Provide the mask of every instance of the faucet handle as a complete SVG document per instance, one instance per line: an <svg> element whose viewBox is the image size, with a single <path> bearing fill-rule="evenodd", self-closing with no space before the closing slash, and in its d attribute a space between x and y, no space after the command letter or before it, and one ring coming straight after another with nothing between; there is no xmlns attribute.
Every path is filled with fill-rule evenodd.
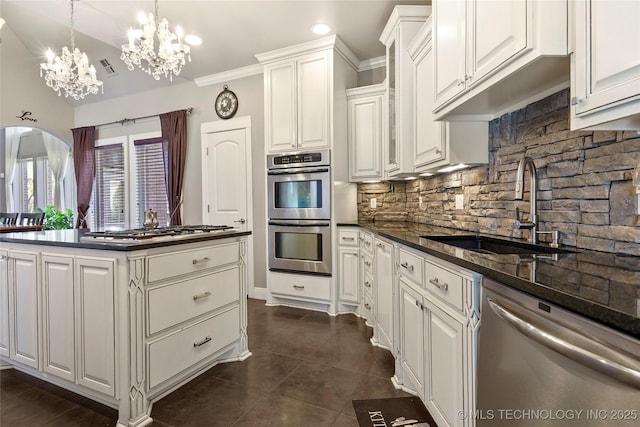
<svg viewBox="0 0 640 427"><path fill-rule="evenodd" d="M514 228L519 229L532 229L535 227L535 223L533 221L527 220L521 220L520 215L519 209L517 206L515 210L516 217L515 226Z"/></svg>

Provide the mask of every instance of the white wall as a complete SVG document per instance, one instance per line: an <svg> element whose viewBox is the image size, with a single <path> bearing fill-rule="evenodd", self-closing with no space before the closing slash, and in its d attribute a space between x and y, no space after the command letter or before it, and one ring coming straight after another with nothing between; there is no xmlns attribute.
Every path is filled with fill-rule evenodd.
<svg viewBox="0 0 640 427"><path fill-rule="evenodd" d="M45 84L44 78L40 77L39 72L40 63L30 55L26 47L16 36L7 23L2 27L0 49L0 127L13 126L35 127L40 128L60 137L70 143L72 142L73 112L73 107L65 100L64 95L60 96ZM25 111L32 112L29 117L38 121L19 119Z"/></svg>
<svg viewBox="0 0 640 427"><path fill-rule="evenodd" d="M190 107L196 109L188 117L187 136L188 140L184 187L183 223L188 224L201 224L202 200L201 161L200 154L201 150L200 127L202 123L220 120L213 109L216 96L223 90L223 84L199 87L194 82L187 82L165 88L145 92L77 107L75 111L75 126L87 126L119 120L157 114ZM266 231L264 227L265 209L265 188L266 182L264 136L264 104L263 75L259 74L225 83L238 96L239 106L236 117L251 116L252 122L252 169L254 220L253 238L254 242L254 277L253 284L257 287L266 287ZM105 138L160 130L160 119L156 117L123 126L119 124L99 127L97 131L97 138Z"/></svg>

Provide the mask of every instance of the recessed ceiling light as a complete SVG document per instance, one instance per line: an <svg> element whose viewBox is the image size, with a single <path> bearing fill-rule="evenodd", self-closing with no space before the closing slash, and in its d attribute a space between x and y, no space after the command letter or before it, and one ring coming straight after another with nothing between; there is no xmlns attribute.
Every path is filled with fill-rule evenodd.
<svg viewBox="0 0 640 427"><path fill-rule="evenodd" d="M315 34L320 35L324 35L328 34L331 30L331 28L328 24L320 23L313 26L312 30Z"/></svg>
<svg viewBox="0 0 640 427"><path fill-rule="evenodd" d="M199 36L195 35L187 35L184 37L184 41L188 44L193 46L197 46L202 44L202 40Z"/></svg>

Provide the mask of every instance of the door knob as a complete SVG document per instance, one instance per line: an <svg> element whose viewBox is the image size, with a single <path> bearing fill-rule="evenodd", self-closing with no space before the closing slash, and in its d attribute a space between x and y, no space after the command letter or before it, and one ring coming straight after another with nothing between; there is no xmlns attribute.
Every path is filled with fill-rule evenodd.
<svg viewBox="0 0 640 427"><path fill-rule="evenodd" d="M236 220L232 222L244 224L246 223L246 220L243 218L239 219L241 220Z"/></svg>

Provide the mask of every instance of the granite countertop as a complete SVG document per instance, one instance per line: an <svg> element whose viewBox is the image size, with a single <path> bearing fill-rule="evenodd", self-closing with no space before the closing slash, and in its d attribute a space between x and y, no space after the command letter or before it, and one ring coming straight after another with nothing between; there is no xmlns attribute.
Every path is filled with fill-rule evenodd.
<svg viewBox="0 0 640 427"><path fill-rule="evenodd" d="M251 231L219 231L177 236L166 236L161 238L137 241L131 240L104 240L82 241L81 237L91 230L87 229L74 229L72 230L54 230L0 234L0 243L9 243L32 244L51 246L69 247L115 251L132 251L177 245L189 243L250 235Z"/></svg>
<svg viewBox="0 0 640 427"><path fill-rule="evenodd" d="M571 248L576 252L559 254L553 257L546 255L531 256L488 254L463 249L421 237L463 234L475 235L479 233L406 222L361 222L337 224L341 226L356 226L365 228L380 236L442 259L517 289L640 339L640 261L638 257ZM507 240L511 239L498 236L490 236Z"/></svg>

